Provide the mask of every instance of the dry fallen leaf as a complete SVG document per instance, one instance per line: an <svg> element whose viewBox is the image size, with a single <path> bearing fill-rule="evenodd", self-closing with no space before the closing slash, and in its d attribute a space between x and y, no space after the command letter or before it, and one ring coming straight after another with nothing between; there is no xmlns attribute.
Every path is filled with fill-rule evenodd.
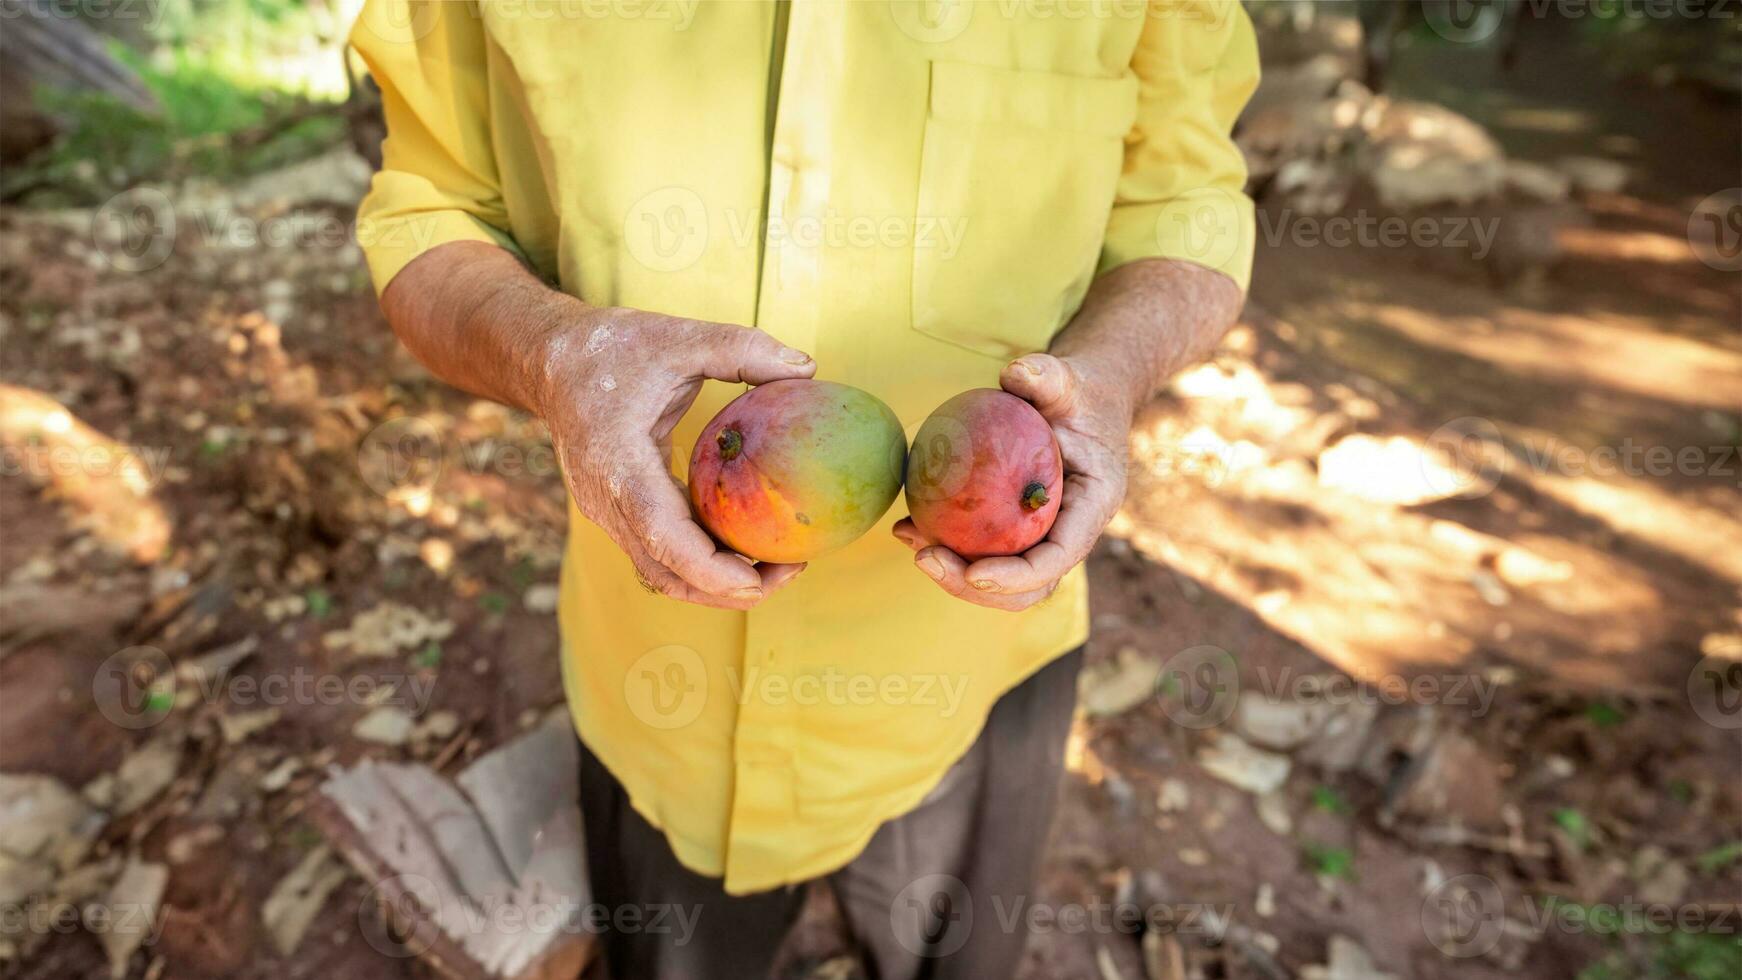
<svg viewBox="0 0 1742 980"><path fill-rule="evenodd" d="M288 956L297 949L306 931L328 896L344 879L347 872L332 856L331 848L323 844L313 849L275 886L262 907L262 920L279 954Z"/></svg>
<svg viewBox="0 0 1742 980"><path fill-rule="evenodd" d="M132 955L155 931L161 897L168 879L168 869L162 864L140 862L134 857L128 862L102 902L96 903L104 910L100 917L88 906L85 912L86 926L98 936L108 958L112 980L119 980L126 975Z"/></svg>

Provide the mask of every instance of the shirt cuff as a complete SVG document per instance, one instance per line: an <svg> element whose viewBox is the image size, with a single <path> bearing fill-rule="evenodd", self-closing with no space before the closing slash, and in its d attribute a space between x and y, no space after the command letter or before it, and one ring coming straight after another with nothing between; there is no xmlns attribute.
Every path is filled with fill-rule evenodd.
<svg viewBox="0 0 1742 980"><path fill-rule="evenodd" d="M358 244L364 253L378 297L398 273L422 254L440 245L458 241L476 241L497 245L519 255L518 247L507 234L463 210L450 208L405 213L377 214L359 218L356 229Z"/></svg>
<svg viewBox="0 0 1742 980"><path fill-rule="evenodd" d="M1166 258L1194 263L1222 272L1235 281L1243 291L1249 286L1255 245L1255 213L1252 201L1245 194L1214 187L1205 187L1163 202L1119 205L1112 210L1097 272L1098 276L1140 258Z"/></svg>

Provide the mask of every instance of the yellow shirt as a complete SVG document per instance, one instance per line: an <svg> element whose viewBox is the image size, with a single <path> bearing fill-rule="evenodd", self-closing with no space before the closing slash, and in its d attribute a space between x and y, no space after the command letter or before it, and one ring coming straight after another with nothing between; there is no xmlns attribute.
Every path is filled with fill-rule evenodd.
<svg viewBox="0 0 1742 980"><path fill-rule="evenodd" d="M383 91L389 137L357 230L379 289L423 250L454 240L494 241L516 251L549 281L587 301L757 327L817 358L820 377L862 387L889 403L910 434L935 406L966 388L993 385L1007 358L1041 349L1070 318L1096 274L1136 259L1166 255L1221 269L1245 286L1254 238L1243 163L1228 131L1259 77L1253 29L1237 2L1006 0L966 3L485 0L481 3L370 0L351 38ZM560 607L566 694L579 732L687 866L742 894L816 877L851 861L880 824L914 807L973 741L998 696L1087 635L1087 597L1081 568L1043 605L1018 615L977 608L939 591L887 530L906 510L899 501L882 523L850 547L816 560L796 582L748 614L686 605L643 592L626 557L594 525L572 512ZM674 465L680 476L698 429L743 387L709 383L676 433Z"/></svg>

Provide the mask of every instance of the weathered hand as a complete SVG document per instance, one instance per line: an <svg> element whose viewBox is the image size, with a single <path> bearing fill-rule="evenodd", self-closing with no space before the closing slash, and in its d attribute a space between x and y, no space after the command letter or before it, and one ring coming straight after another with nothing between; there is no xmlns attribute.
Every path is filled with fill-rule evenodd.
<svg viewBox="0 0 1742 980"><path fill-rule="evenodd" d="M799 574L804 564L757 564L719 547L692 518L688 497L668 468L671 431L694 401L705 379L755 384L814 375L813 358L754 329L623 309L584 309L550 336L536 408L548 425L571 494L582 514L600 526L629 557L646 588L673 598L722 608L748 609Z"/></svg>
<svg viewBox="0 0 1742 980"><path fill-rule="evenodd" d="M896 523L893 534L916 551L916 564L948 593L982 606L1016 612L1048 598L1066 573L1083 561L1123 501L1131 407L1126 389L1093 377L1083 363L1046 354L1029 354L1007 365L1000 378L1001 388L1031 402L1052 426L1063 456L1065 486L1057 518L1047 537L1022 555L981 559L970 564L951 550L926 540L908 518Z"/></svg>

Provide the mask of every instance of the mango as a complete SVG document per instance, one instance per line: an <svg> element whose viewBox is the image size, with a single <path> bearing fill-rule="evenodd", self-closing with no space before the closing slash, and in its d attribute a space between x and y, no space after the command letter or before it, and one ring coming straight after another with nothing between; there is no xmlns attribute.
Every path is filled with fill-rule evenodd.
<svg viewBox="0 0 1742 980"><path fill-rule="evenodd" d="M781 380L757 386L729 403L704 428L692 454L688 474L690 496L697 518L718 540L739 553L755 560L781 563L806 561L852 542L878 523L900 490L906 445L899 419L887 405L865 391L839 383L810 380Z"/></svg>
<svg viewBox="0 0 1742 980"><path fill-rule="evenodd" d="M968 560L1019 554L1043 540L1057 516L1063 485L1062 458L1050 425L1029 402L998 389L974 389L950 398L926 419L916 434L908 460L905 484L906 501L916 529L930 541L946 546Z"/></svg>

